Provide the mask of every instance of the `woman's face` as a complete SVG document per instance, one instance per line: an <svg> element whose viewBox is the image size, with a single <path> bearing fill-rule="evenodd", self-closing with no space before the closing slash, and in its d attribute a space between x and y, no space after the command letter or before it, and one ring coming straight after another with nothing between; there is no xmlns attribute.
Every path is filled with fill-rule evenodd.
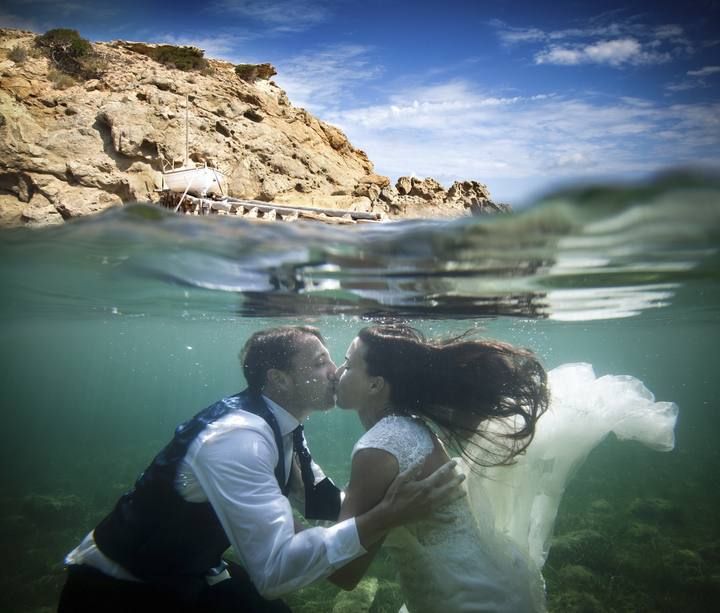
<svg viewBox="0 0 720 613"><path fill-rule="evenodd" d="M339 407L347 409L361 410L367 406L372 379L367 373L365 357L367 349L357 336L352 342L347 350L344 363L336 370L336 402Z"/></svg>

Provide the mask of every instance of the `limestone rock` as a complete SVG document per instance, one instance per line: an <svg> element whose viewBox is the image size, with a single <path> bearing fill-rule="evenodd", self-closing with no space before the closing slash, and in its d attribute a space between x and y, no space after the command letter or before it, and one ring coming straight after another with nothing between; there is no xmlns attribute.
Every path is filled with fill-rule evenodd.
<svg viewBox="0 0 720 613"><path fill-rule="evenodd" d="M405 176L399 178L396 184L396 188L399 195L409 195L412 188L412 178Z"/></svg>
<svg viewBox="0 0 720 613"><path fill-rule="evenodd" d="M408 195L412 196L416 196L428 201L435 201L440 193L444 195L444 189L436 180L431 178L422 179L413 178L411 182L411 188Z"/></svg>
<svg viewBox="0 0 720 613"><path fill-rule="evenodd" d="M454 201L472 199L470 198L490 200L490 193L486 185L473 181L457 181L448 189L447 196L448 200Z"/></svg>
<svg viewBox="0 0 720 613"><path fill-rule="evenodd" d="M158 201L162 169L185 161L186 117L189 140L187 154L190 160L215 166L226 173L229 193L233 197L321 207L380 211L390 216L454 216L495 209L485 186L472 181L454 185L447 193L436 180L402 177L393 188L389 178L377 174L366 154L352 145L340 130L291 105L285 93L270 78L276 71L271 65L259 65L256 77L244 81L229 62L209 59L208 68L200 72L185 72L165 66L131 49L122 41L92 44L104 68L86 82L69 77L60 79L47 58L30 52L24 61L15 63L8 55L17 44L32 50L35 33L0 28L0 225L38 225L55 223L133 201Z"/></svg>
<svg viewBox="0 0 720 613"><path fill-rule="evenodd" d="M382 189L390 185L390 179L385 176L374 174L368 174L368 175L360 179L359 184L372 184L377 186Z"/></svg>
<svg viewBox="0 0 720 613"><path fill-rule="evenodd" d="M391 217L449 217L461 215L478 215L488 213L504 213L512 211L509 205L493 203L487 186L475 181L455 182L447 191L436 179L402 176L398 180L394 188L389 185L383 186L377 195L369 193L369 189L361 190L356 187L356 193L371 195L376 210L381 210Z"/></svg>

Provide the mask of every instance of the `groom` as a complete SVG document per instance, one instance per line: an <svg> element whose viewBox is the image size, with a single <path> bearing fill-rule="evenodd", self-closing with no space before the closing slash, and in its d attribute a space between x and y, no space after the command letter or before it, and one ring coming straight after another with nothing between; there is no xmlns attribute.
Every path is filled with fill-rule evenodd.
<svg viewBox="0 0 720 613"><path fill-rule="evenodd" d="M448 497L462 477L452 476L450 464L421 482L402 473L389 488L383 500L369 512L328 527L303 530L295 525L288 497L303 506L305 518L337 520L342 494L310 458L301 424L313 410L327 410L334 405L335 368L319 330L306 326L285 326L257 332L250 337L241 354L247 390L219 401L178 427L175 435L113 509L66 559L69 575L60 599L59 613L141 611L223 612L228 611L290 611L279 597L325 576L361 555L395 526L430 515L432 504ZM221 554L231 545L242 566L224 561Z"/></svg>

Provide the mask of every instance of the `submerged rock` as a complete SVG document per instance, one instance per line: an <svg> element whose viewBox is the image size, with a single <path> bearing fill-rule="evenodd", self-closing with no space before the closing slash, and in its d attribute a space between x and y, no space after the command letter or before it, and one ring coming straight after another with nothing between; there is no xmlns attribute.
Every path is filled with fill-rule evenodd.
<svg viewBox="0 0 720 613"><path fill-rule="evenodd" d="M333 604L332 613L367 613L371 608L376 596L378 589L378 579L375 577L364 577L352 591L343 591L338 594Z"/></svg>
<svg viewBox="0 0 720 613"><path fill-rule="evenodd" d="M74 495L58 496L36 495L31 495L24 498L22 506L22 511L25 517L37 525L55 525L58 523L68 523L82 514L83 510L83 502L79 497Z"/></svg>
<svg viewBox="0 0 720 613"><path fill-rule="evenodd" d="M559 595L550 601L550 610L565 613L606 613L606 609L596 597L585 592L570 590Z"/></svg>
<svg viewBox="0 0 720 613"><path fill-rule="evenodd" d="M704 583L703 562L702 558L694 551L687 549L677 549L663 556L663 564L670 571L669 578L674 582L685 587L692 588L700 586Z"/></svg>
<svg viewBox="0 0 720 613"><path fill-rule="evenodd" d="M595 569L606 568L612 564L614 559L612 547L606 537L601 533L591 529L582 529L563 534L553 539L548 562L554 565L580 565Z"/></svg>
<svg viewBox="0 0 720 613"><path fill-rule="evenodd" d="M559 573L559 578L562 584L573 587L577 589L582 589L593 590L598 587L599 581L597 577L586 567L581 565L571 564L563 567Z"/></svg>
<svg viewBox="0 0 720 613"><path fill-rule="evenodd" d="M628 510L631 515L639 519L655 522L662 522L678 524L682 522L682 513L680 508L675 504L665 499L659 498L637 498L631 502Z"/></svg>
<svg viewBox="0 0 720 613"><path fill-rule="evenodd" d="M720 541L716 541L707 543L699 549L699 553L704 561L715 565L720 567Z"/></svg>
<svg viewBox="0 0 720 613"><path fill-rule="evenodd" d="M625 531L625 536L634 541L645 543L649 541L653 541L660 536L660 532L657 526L639 521L632 521L627 524Z"/></svg>

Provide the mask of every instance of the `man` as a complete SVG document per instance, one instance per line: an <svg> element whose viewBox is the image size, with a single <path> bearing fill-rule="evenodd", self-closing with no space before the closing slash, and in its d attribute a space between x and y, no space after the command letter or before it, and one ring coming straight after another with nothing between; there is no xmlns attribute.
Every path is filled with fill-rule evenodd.
<svg viewBox="0 0 720 613"><path fill-rule="evenodd" d="M446 498L462 478L451 474L451 465L421 482L404 473L391 485L382 502L368 512L326 528L296 529L287 494L303 502L306 518L337 520L342 494L310 459L300 424L313 411L334 406L335 367L318 329L304 326L286 326L257 332L248 340L241 355L248 388L237 395L220 400L177 428L175 435L109 515L67 557L68 575L58 612L171 611L289 611L279 597L326 576L364 553L393 527L429 514L433 503ZM221 554L231 545L243 566L227 565Z"/></svg>

